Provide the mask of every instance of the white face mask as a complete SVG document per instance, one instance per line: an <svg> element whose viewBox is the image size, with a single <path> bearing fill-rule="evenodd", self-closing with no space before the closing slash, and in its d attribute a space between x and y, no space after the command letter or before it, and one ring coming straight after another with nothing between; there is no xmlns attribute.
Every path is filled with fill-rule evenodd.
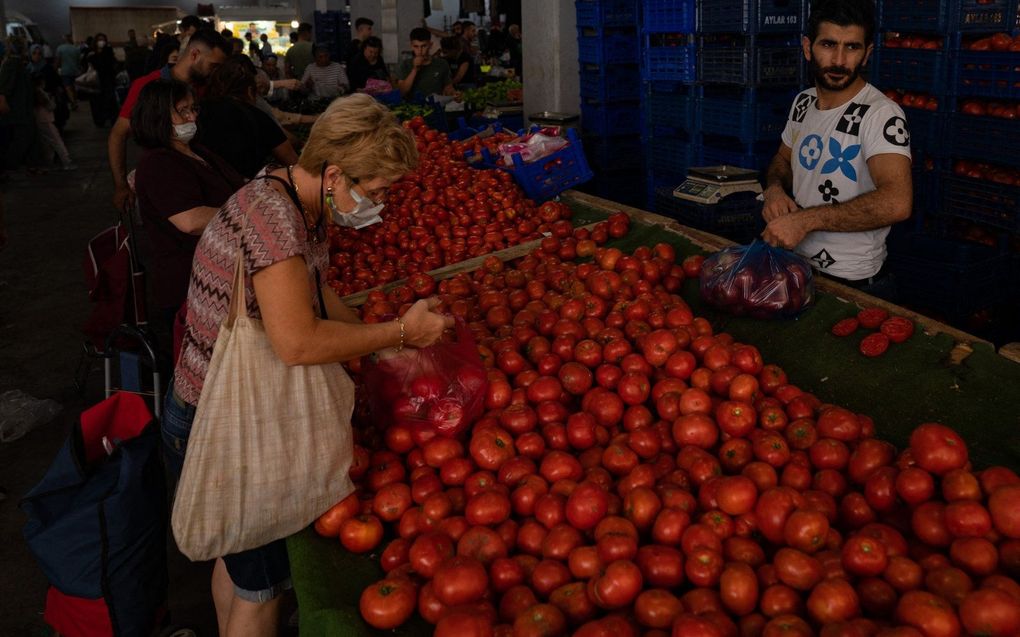
<svg viewBox="0 0 1020 637"><path fill-rule="evenodd" d="M100 49L104 48L106 45L106 41L104 40L98 40L96 43L97 48Z"/></svg>
<svg viewBox="0 0 1020 637"><path fill-rule="evenodd" d="M186 122L182 124L175 124L173 127L173 135L175 139L184 143L187 144L192 140L197 132L197 124L194 122Z"/></svg>
<svg viewBox="0 0 1020 637"><path fill-rule="evenodd" d="M349 192L356 205L353 211L346 213L342 212L336 207L332 196L327 196L326 203L330 208L334 222L341 226L360 229L382 221L380 214L381 210L385 207L384 203L376 204L368 198L360 196L352 187Z"/></svg>

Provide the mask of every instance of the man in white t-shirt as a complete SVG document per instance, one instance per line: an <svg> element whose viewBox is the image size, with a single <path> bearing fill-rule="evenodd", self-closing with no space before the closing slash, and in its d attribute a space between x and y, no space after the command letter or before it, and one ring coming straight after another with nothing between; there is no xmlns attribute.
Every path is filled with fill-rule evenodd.
<svg viewBox="0 0 1020 637"><path fill-rule="evenodd" d="M814 5L802 46L816 86L800 93L794 101L778 152L768 169L763 215L767 225L762 237L772 245L797 250L819 271L843 283L886 297L893 292L884 264L886 256L885 240L892 224L909 218L912 206L910 136L903 110L860 76L873 49L874 9L873 0L822 0Z"/></svg>

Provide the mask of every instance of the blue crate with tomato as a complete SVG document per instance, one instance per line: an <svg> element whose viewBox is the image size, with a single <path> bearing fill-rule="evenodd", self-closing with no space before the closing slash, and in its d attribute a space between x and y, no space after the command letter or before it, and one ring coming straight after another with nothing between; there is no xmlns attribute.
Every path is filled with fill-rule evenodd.
<svg viewBox="0 0 1020 637"><path fill-rule="evenodd" d="M934 96L927 93L886 89L884 94L903 108L910 134L910 146L916 152L944 153L944 137L948 110L950 101L944 97Z"/></svg>
<svg viewBox="0 0 1020 637"><path fill-rule="evenodd" d="M1013 38L1007 33L998 33L988 36L969 38L962 38L954 54L951 72L951 89L954 94L962 96L987 97L1005 99L1020 99L1020 34Z"/></svg>
<svg viewBox="0 0 1020 637"><path fill-rule="evenodd" d="M578 27L590 27L594 28L628 26L633 26L637 25L638 5L635 0L577 0L575 3L576 23Z"/></svg>
<svg viewBox="0 0 1020 637"><path fill-rule="evenodd" d="M950 27L950 7L955 4L957 0L880 0L877 4L878 16L878 23L883 30L902 32L940 33L944 35Z"/></svg>
<svg viewBox="0 0 1020 637"><path fill-rule="evenodd" d="M890 240L888 262L895 277L901 302L915 307L932 310L939 314L954 318L965 317L979 310L994 307L1008 298L1009 255L996 248L946 237L935 236L922 232L909 232Z"/></svg>
<svg viewBox="0 0 1020 637"><path fill-rule="evenodd" d="M806 0L698 0L698 30L702 33L740 33L750 35L773 33L799 33L803 30L806 17Z"/></svg>
<svg viewBox="0 0 1020 637"><path fill-rule="evenodd" d="M803 54L797 39L782 37L764 38L714 34L700 37L697 50L698 80L704 84L729 84L748 88L765 87L800 86L802 78L802 66Z"/></svg>
<svg viewBox="0 0 1020 637"><path fill-rule="evenodd" d="M947 139L948 149L952 156L983 161L1013 167L1020 167L1020 156L1016 151L1020 138L1020 102L962 98L958 104L959 111L950 115Z"/></svg>
<svg viewBox="0 0 1020 637"><path fill-rule="evenodd" d="M969 220L1011 232L1020 232L1020 169L994 165L986 162L963 159L954 159L951 172L943 173L941 189L941 212L945 215Z"/></svg>
<svg viewBox="0 0 1020 637"><path fill-rule="evenodd" d="M1018 8L1018 0L952 0L949 8L950 14L948 25L950 31L973 32L1012 31L1016 28Z"/></svg>
<svg viewBox="0 0 1020 637"><path fill-rule="evenodd" d="M881 90L894 89L932 94L941 97L947 93L948 81L947 43L946 38L936 35L903 35L895 33L885 33L876 49L873 67L872 83Z"/></svg>
<svg viewBox="0 0 1020 637"><path fill-rule="evenodd" d="M696 26L696 11L695 0L642 0L643 16L642 28L647 33L694 33Z"/></svg>

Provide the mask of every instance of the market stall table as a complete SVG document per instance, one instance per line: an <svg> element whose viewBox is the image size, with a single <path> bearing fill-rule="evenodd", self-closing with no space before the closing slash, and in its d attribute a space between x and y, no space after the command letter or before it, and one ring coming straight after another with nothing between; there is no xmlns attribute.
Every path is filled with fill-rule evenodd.
<svg viewBox="0 0 1020 637"><path fill-rule="evenodd" d="M696 315L708 317L716 331L730 332L736 340L757 346L766 362L778 364L788 373L791 382L822 399L873 417L878 436L903 448L912 429L923 422L941 422L957 430L966 439L975 468L1001 464L1020 471L1020 378L1020 365L997 354L992 345L949 327L841 285L816 278L817 303L796 320L766 321L725 316L701 304L696 282L686 281L683 293ZM359 616L358 601L362 590L382 576L377 554L362 556L347 553L337 541L321 538L310 528L288 539L294 584L298 597L302 635L360 635L383 634L368 627ZM633 218L630 235L611 244L626 251L664 241L676 246L679 255L716 250L731 243L721 238L681 226L666 218L581 193L569 192L563 197L580 218L597 219L603 214L623 209ZM858 304L884 307L918 322L918 329L909 340L893 347L881 358L866 358L858 352L859 337L840 338L830 334L830 327L840 319L857 314ZM386 634L417 635L430 633L430 627L416 615L407 624Z"/></svg>

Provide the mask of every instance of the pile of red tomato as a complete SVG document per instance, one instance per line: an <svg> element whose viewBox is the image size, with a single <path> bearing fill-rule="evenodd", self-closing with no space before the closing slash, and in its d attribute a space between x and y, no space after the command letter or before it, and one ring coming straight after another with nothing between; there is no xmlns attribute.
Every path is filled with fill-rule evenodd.
<svg viewBox="0 0 1020 637"><path fill-rule="evenodd" d="M988 181L1011 186L1020 186L1020 170L1013 168L995 165L984 162L965 160L956 160L953 165L953 174L959 176Z"/></svg>
<svg viewBox="0 0 1020 637"><path fill-rule="evenodd" d="M890 316L885 309L874 307L861 309L856 316L842 319L832 326L831 333L838 337L847 337L853 334L861 327L867 330L878 330L865 335L859 344L859 350L865 357L877 357L883 355L888 349L891 343L902 343L909 339L914 333L914 323L910 319L900 316Z"/></svg>
<svg viewBox="0 0 1020 637"><path fill-rule="evenodd" d="M938 98L926 93L918 93L891 89L884 92L888 98L905 108L913 108L931 111L937 111L939 106Z"/></svg>
<svg viewBox="0 0 1020 637"><path fill-rule="evenodd" d="M960 111L965 114L977 116L988 116L1006 119L1016 119L1020 113L1020 104L989 100L966 99L960 103Z"/></svg>
<svg viewBox="0 0 1020 637"><path fill-rule="evenodd" d="M943 45L943 38L935 36L918 35L889 34L884 41L884 48L894 48L936 50L942 49Z"/></svg>
<svg viewBox="0 0 1020 637"><path fill-rule="evenodd" d="M404 278L413 273L427 271L542 237L552 223L571 216L570 208L557 202L546 202L540 206L528 199L509 173L497 170L480 170L469 167L463 156L464 143L448 141L445 134L428 128L419 116L404 124L415 135L420 156L417 169L390 187L380 223L358 230L331 225L329 229L331 262L325 278L340 297Z"/></svg>
<svg viewBox="0 0 1020 637"><path fill-rule="evenodd" d="M1008 33L999 32L992 35L963 43L963 49L971 51L978 51L1013 52L1020 51L1020 35L1013 36Z"/></svg>
<svg viewBox="0 0 1020 637"><path fill-rule="evenodd" d="M698 276L699 259L678 263L673 247L661 244L626 255L614 248L596 248L591 262L578 264L541 249L510 266L497 261L437 284L443 307L469 321L488 371L486 412L461 440L406 428L355 427L358 443L351 473L360 490L324 515L315 527L356 553L379 550L385 578L366 589L360 599L362 617L379 630L400 626L416 611L442 636L667 635L674 637L876 637L1016 636L1020 625L1020 478L1008 468L973 469L964 440L942 424L921 424L902 452L876 437L872 419L823 402L791 383L781 368L765 363L757 349L716 331L675 293L684 276Z"/></svg>

